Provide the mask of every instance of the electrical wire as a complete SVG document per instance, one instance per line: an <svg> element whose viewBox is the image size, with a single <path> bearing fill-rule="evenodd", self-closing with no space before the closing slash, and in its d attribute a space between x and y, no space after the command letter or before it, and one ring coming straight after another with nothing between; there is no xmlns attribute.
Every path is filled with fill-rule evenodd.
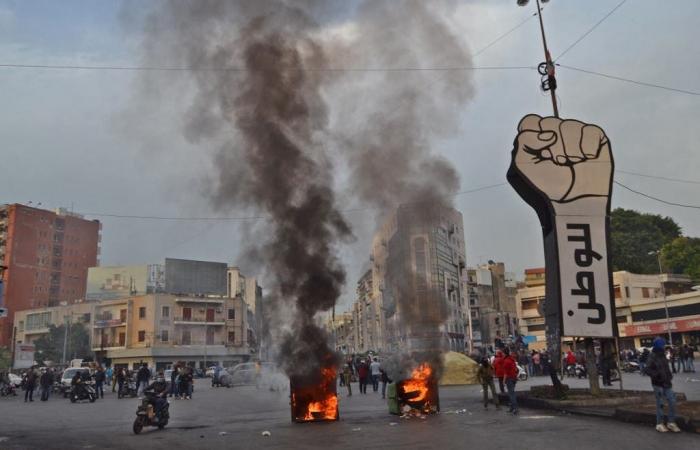
<svg viewBox="0 0 700 450"><path fill-rule="evenodd" d="M92 70L115 71L158 71L173 72L194 71L215 72L219 71L228 72L241 72L248 69L237 67L223 67L219 68L193 67L142 66L109 66L87 65L54 65L1 63L0 68L17 68L24 69L28 68L58 70ZM443 67L422 67L368 68L317 67L305 68L304 70L308 72L409 72L434 71L439 72L460 71L483 70L514 70L533 69L535 66L445 66Z"/></svg>
<svg viewBox="0 0 700 450"><path fill-rule="evenodd" d="M695 96L700 96L700 92L693 91L671 87L652 83L644 82L612 75L562 64L557 63L556 66L571 70L589 74L615 80L634 84L642 86L665 90Z"/></svg>
<svg viewBox="0 0 700 450"><path fill-rule="evenodd" d="M691 180L674 178L645 174L634 172L622 170L617 170L616 168L616 172L630 175L642 177L647 178L656 179L674 182L693 184L700 184L700 181L696 180Z"/></svg>
<svg viewBox="0 0 700 450"><path fill-rule="evenodd" d="M614 181L615 184L624 188L625 189L643 197L668 205L686 208L695 209L700 209L700 205L691 205L683 204L672 202L653 196L647 194L631 188L617 181Z"/></svg>
<svg viewBox="0 0 700 450"><path fill-rule="evenodd" d="M556 62L560 59L583 40L600 25L607 19L628 0L623 0L610 11L594 25L580 37L565 49L555 60Z"/></svg>
<svg viewBox="0 0 700 450"><path fill-rule="evenodd" d="M533 18L537 16L537 13L534 13L528 17L515 26L499 36L488 44L473 54L472 57L476 57L491 47L510 34L525 24Z"/></svg>

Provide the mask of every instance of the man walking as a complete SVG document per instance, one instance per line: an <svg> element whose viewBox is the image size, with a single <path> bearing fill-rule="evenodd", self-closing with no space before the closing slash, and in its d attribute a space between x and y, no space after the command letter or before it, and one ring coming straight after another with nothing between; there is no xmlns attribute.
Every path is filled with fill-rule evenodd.
<svg viewBox="0 0 700 450"><path fill-rule="evenodd" d="M488 405L488 391L490 387L494 403L497 409L500 409L499 400L495 390L495 385L493 379L494 372L492 367L487 358L483 358L477 372L477 381L482 385L484 409L487 409Z"/></svg>
<svg viewBox="0 0 700 450"><path fill-rule="evenodd" d="M368 365L366 364L365 360L362 360L359 366L357 371L359 380L360 393L366 394L366 390L368 381L369 371Z"/></svg>
<svg viewBox="0 0 700 450"><path fill-rule="evenodd" d="M103 367L99 365L94 375L96 395L99 398L104 398L104 394L103 385L105 381L106 377Z"/></svg>
<svg viewBox="0 0 700 450"><path fill-rule="evenodd" d="M495 375L497 378L499 383L499 387L500 393L505 393L504 384L504 373L503 368L504 356L503 351L499 349L496 352L493 362L493 367Z"/></svg>
<svg viewBox="0 0 700 450"><path fill-rule="evenodd" d="M370 370L372 379L373 389L374 392L378 392L379 384L379 380L381 376L380 365L377 358L375 357L370 365Z"/></svg>
<svg viewBox="0 0 700 450"><path fill-rule="evenodd" d="M150 371L146 363L143 363L141 367L137 373L137 396L141 397L144 389L148 386L150 378Z"/></svg>
<svg viewBox="0 0 700 450"><path fill-rule="evenodd" d="M650 377L656 401L656 430L659 432L681 432L675 421L675 395L672 389L672 385L671 381L673 377L665 353L664 355L665 342L663 338L657 337L653 342L653 349L648 361L646 372ZM664 426L663 417L663 402L665 398L668 405L667 423Z"/></svg>
<svg viewBox="0 0 700 450"><path fill-rule="evenodd" d="M39 381L41 389L41 396L40 401L47 401L49 397L50 391L53 384L53 374L51 369L47 368L40 378Z"/></svg>
<svg viewBox="0 0 700 450"><path fill-rule="evenodd" d="M351 379L352 381L352 361L350 360L351 361L347 361L343 368L343 375L344 383L347 387L348 392L348 396L352 396Z"/></svg>
<svg viewBox="0 0 700 450"><path fill-rule="evenodd" d="M118 398L121 398L123 393L123 387L124 383L126 380L126 369L124 368L118 368L115 377L115 383L118 387ZM114 385L113 387L113 392L114 390Z"/></svg>
<svg viewBox="0 0 700 450"><path fill-rule="evenodd" d="M518 375L518 371L514 357L510 353L508 348L504 348L504 357L502 361L503 369L503 376L510 401L510 412L515 415L519 414L515 389Z"/></svg>
<svg viewBox="0 0 700 450"><path fill-rule="evenodd" d="M33 402L33 391L35 390L36 386L37 379L37 375L33 365L28 371L26 375L25 382L25 402L30 401L28 402Z"/></svg>

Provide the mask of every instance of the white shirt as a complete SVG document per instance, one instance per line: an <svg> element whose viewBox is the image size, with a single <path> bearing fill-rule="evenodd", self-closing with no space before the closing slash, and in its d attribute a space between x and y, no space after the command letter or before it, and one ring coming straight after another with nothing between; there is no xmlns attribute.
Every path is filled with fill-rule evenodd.
<svg viewBox="0 0 700 450"><path fill-rule="evenodd" d="M376 361L375 361L370 364L371 375L379 375L381 374L380 369L380 363Z"/></svg>

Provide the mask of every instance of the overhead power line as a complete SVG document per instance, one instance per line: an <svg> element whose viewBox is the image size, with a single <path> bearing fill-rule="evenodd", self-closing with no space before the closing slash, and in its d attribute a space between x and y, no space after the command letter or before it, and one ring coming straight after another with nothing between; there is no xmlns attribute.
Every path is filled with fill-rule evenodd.
<svg viewBox="0 0 700 450"><path fill-rule="evenodd" d="M693 184L700 184L700 181L696 180L691 180L675 178L653 175L639 173L622 170L617 170L616 168L616 172L630 175L653 179L657 179L662 180L674 182Z"/></svg>
<svg viewBox="0 0 700 450"><path fill-rule="evenodd" d="M668 205L686 208L695 209L700 209L700 205L690 205L677 203L665 200L639 191L631 188L617 181L613 182L625 189L643 197Z"/></svg>
<svg viewBox="0 0 700 450"><path fill-rule="evenodd" d="M111 71L145 71L184 72L188 71L221 72L241 72L248 69L237 67L214 67L210 68L204 67L179 67L157 66L134 66L94 65L57 65L0 63L0 68L36 69L59 70L88 70ZM385 68L377 67L360 67L356 68L330 67L315 67L305 68L304 70L310 72L407 72L434 71L438 72L461 71L484 70L514 70L535 69L535 66L443 66L441 67L389 67Z"/></svg>
<svg viewBox="0 0 700 450"><path fill-rule="evenodd" d="M630 83L642 86L665 90L680 93L696 96L700 96L700 92L666 86L653 83L645 82L621 77L603 73L557 63L556 65L563 68L598 76L619 81Z"/></svg>
<svg viewBox="0 0 700 450"><path fill-rule="evenodd" d="M476 57L494 45L525 24L533 18L537 16L537 13L533 13L528 17L524 20L519 23L515 26L499 36L488 44L473 54L472 57Z"/></svg>
<svg viewBox="0 0 700 450"><path fill-rule="evenodd" d="M623 0L618 4L611 10L602 18L580 37L565 49L555 60L556 62L560 59L583 40L616 11L628 0Z"/></svg>

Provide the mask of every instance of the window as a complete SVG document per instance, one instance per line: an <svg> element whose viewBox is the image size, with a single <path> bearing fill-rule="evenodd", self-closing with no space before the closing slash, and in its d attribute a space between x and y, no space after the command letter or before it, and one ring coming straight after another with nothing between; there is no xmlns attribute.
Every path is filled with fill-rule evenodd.
<svg viewBox="0 0 700 450"><path fill-rule="evenodd" d="M190 345L191 341L191 334L189 330L184 330L182 333L182 345Z"/></svg>
<svg viewBox="0 0 700 450"><path fill-rule="evenodd" d="M163 306L162 309L162 317L165 318L169 317L170 310L169 306Z"/></svg>
<svg viewBox="0 0 700 450"><path fill-rule="evenodd" d="M541 325L532 325L528 326L528 331L531 332L541 331L545 331L545 325L543 324Z"/></svg>
<svg viewBox="0 0 700 450"><path fill-rule="evenodd" d="M126 336L124 332L120 332L119 335L119 346L125 346L125 340Z"/></svg>
<svg viewBox="0 0 700 450"><path fill-rule="evenodd" d="M51 312L42 312L44 313L31 314L26 316L26 330L34 330L38 329L47 328L51 321Z"/></svg>
<svg viewBox="0 0 700 450"><path fill-rule="evenodd" d="M146 307L139 307L139 318L141 319L145 319L146 317Z"/></svg>
<svg viewBox="0 0 700 450"><path fill-rule="evenodd" d="M138 330L138 342L144 342L145 340L145 332L144 330L140 330L139 332Z"/></svg>
<svg viewBox="0 0 700 450"><path fill-rule="evenodd" d="M228 319L231 320L235 320L235 309L231 308L233 309L228 309Z"/></svg>
<svg viewBox="0 0 700 450"><path fill-rule="evenodd" d="M629 286L625 286L625 296L628 298L630 298L630 291Z"/></svg>
<svg viewBox="0 0 700 450"><path fill-rule="evenodd" d="M528 310L536 310L538 306L538 301L535 299L531 300L523 300L522 303L522 309L523 311Z"/></svg>
<svg viewBox="0 0 700 450"><path fill-rule="evenodd" d="M235 342L235 332L233 331L229 331L228 334L228 342L232 344L233 343Z"/></svg>
<svg viewBox="0 0 700 450"><path fill-rule="evenodd" d="M190 320L192 317L192 309L189 307L183 307L183 320Z"/></svg>
<svg viewBox="0 0 700 450"><path fill-rule="evenodd" d="M618 299L622 298L621 290L620 286L614 286L614 296L617 300Z"/></svg>
<svg viewBox="0 0 700 450"><path fill-rule="evenodd" d="M161 341L163 342L167 342L169 339L169 334L167 329L163 329L165 330L161 330Z"/></svg>
<svg viewBox="0 0 700 450"><path fill-rule="evenodd" d="M22 332L24 331L24 321L19 321L19 331Z"/></svg>
<svg viewBox="0 0 700 450"><path fill-rule="evenodd" d="M120 312L120 319L121 323L126 323L127 319L127 310L125 309L121 309Z"/></svg>
<svg viewBox="0 0 700 450"><path fill-rule="evenodd" d="M649 298L650 296L649 288L644 287L643 289L642 287L642 297L645 298Z"/></svg>

